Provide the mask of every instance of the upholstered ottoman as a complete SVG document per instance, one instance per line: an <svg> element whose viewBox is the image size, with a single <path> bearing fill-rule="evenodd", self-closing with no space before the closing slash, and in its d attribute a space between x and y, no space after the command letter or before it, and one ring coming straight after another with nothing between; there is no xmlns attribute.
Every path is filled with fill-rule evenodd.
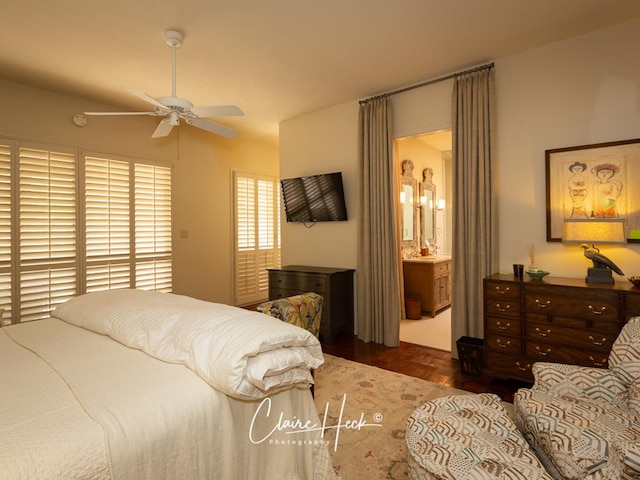
<svg viewBox="0 0 640 480"><path fill-rule="evenodd" d="M406 439L409 451L409 477L416 480L428 479L485 480L497 479L539 480L552 480L519 431L507 414L498 396L490 394L448 396L428 401L416 409L409 417L406 429Z"/></svg>

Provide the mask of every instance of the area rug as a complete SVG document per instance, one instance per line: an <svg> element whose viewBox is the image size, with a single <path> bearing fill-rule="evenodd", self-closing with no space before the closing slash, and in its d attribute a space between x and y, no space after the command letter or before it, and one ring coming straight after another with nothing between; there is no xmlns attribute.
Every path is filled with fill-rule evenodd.
<svg viewBox="0 0 640 480"><path fill-rule="evenodd" d="M431 399L453 394L471 394L465 391L442 386L438 384L325 354L325 363L315 371L315 402L325 427L325 436L336 474L344 480L408 479L407 447L405 440L405 427L408 416L422 403Z"/></svg>

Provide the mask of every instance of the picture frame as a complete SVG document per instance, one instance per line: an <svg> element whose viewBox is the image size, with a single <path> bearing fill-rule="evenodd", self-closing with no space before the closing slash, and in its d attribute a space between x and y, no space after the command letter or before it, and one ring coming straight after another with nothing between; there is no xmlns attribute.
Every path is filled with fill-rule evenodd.
<svg viewBox="0 0 640 480"><path fill-rule="evenodd" d="M545 150L547 242L562 242L562 222L566 219L577 218L587 219L618 218L626 219L627 242L640 243L640 139L619 141Z"/></svg>

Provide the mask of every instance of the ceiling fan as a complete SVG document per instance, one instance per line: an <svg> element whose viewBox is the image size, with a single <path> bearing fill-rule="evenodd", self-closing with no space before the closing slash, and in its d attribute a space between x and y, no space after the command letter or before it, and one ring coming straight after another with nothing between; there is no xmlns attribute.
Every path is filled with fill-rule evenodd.
<svg viewBox="0 0 640 480"><path fill-rule="evenodd" d="M167 30L164 35L165 41L172 49L172 95L168 97L162 97L154 98L141 91L129 88L123 88L129 93L141 99L155 107L153 111L145 112L85 112L86 115L141 115L164 116L153 133L152 138L164 137L170 134L174 126L179 125L181 117L188 124L215 134L228 138L234 137L238 132L233 129L207 119L206 117L237 116L245 114L240 108L234 105L226 105L195 107L191 102L176 95L176 49L182 45L183 35L180 31Z"/></svg>

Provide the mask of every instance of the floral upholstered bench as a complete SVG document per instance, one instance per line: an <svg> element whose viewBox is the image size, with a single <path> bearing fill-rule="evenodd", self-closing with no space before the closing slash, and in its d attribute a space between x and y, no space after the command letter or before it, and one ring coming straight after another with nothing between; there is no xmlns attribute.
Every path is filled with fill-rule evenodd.
<svg viewBox="0 0 640 480"><path fill-rule="evenodd" d="M552 480L508 415L498 396L491 394L443 396L427 402L416 409L409 417L406 429L406 439L409 451L409 477L415 480L477 480L508 479Z"/></svg>

